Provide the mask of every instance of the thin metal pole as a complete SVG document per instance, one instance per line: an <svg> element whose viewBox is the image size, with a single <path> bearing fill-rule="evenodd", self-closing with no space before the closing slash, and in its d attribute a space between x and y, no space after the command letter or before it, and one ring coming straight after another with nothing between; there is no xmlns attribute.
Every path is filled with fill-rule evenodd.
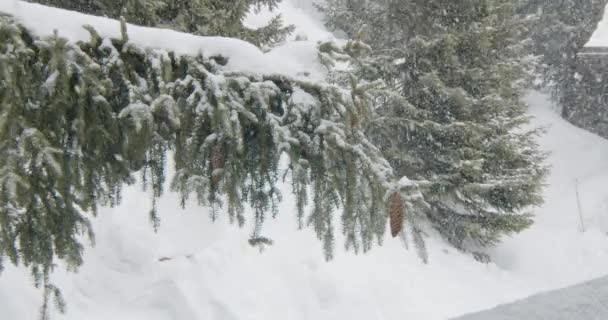
<svg viewBox="0 0 608 320"><path fill-rule="evenodd" d="M575 179L575 185L577 202L579 217L580 222L581 232L585 232L585 226L584 222L582 209L578 184L578 179Z"/></svg>

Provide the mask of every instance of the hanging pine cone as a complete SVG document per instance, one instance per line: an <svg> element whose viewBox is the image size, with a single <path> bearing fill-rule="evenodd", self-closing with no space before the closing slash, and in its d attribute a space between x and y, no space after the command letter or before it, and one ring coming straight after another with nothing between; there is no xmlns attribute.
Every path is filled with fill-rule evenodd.
<svg viewBox="0 0 608 320"><path fill-rule="evenodd" d="M221 178L221 174L218 174L217 170L222 170L225 166L225 154L223 146L220 143L212 148L211 157L211 165L212 175L211 179L212 185L215 189Z"/></svg>
<svg viewBox="0 0 608 320"><path fill-rule="evenodd" d="M212 170L221 169L223 169L225 165L225 156L224 152L223 147L221 144L217 144L212 148L211 161Z"/></svg>
<svg viewBox="0 0 608 320"><path fill-rule="evenodd" d="M395 192L389 199L389 219L390 221L391 235L396 238L403 229L404 220L405 212L405 204L403 198L399 192Z"/></svg>

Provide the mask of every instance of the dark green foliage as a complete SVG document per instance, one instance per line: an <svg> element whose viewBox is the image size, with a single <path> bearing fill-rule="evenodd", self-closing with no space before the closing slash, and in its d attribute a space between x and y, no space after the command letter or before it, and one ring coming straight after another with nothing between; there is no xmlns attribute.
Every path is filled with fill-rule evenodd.
<svg viewBox="0 0 608 320"><path fill-rule="evenodd" d="M527 17L529 21L529 31L533 44L533 52L540 58L541 72L544 81L549 84L565 81L560 77L565 77L565 73L571 73L576 64L576 56L586 44L603 16L606 0L565 0L559 1L537 0L525 0L520 9L521 14Z"/></svg>
<svg viewBox="0 0 608 320"><path fill-rule="evenodd" d="M38 1L31 1L42 4L74 11L113 18L118 18L123 15L130 22L140 25L152 26L158 24L160 20L156 12L165 6L168 1L160 0L42 0Z"/></svg>
<svg viewBox="0 0 608 320"><path fill-rule="evenodd" d="M31 0L34 2L80 12L118 19L122 16L128 22L140 25L165 27L198 35L209 36L223 36L244 39L258 46L267 46L284 40L293 30L293 26L284 26L280 15L275 16L267 25L259 29L250 29L244 26L242 22L251 9L259 9L263 7L275 8L280 0L233 0L229 1L221 0Z"/></svg>
<svg viewBox="0 0 608 320"><path fill-rule="evenodd" d="M534 139L538 132L523 129L528 121L521 98L527 75L528 64L525 55L525 24L517 18L511 1L502 0L434 1L396 1L332 0L324 8L330 26L343 28L349 36L370 41L374 50L370 54L357 57L353 62L355 75L370 80L380 78L388 85L385 91L376 96L375 116L367 126L368 135L380 148L398 175L414 180L419 187L427 206L409 208L405 223L418 230L427 221L453 245L465 251L471 243L484 246L496 244L502 235L522 231L533 222L525 210L540 203L543 177L546 171L543 165L543 156L538 150ZM419 237L422 232L411 232Z"/></svg>
<svg viewBox="0 0 608 320"><path fill-rule="evenodd" d="M575 77L568 88L566 88L570 95L570 108L564 109L563 115L572 123L580 127L597 134L608 139L608 82L604 80L604 75L608 70L608 57L606 48L585 48L577 57L577 64Z"/></svg>
<svg viewBox="0 0 608 320"><path fill-rule="evenodd" d="M601 126L606 126L608 119L602 117L603 111L606 107L606 103L602 101L603 92L596 87L601 86L603 68L592 70L598 67L597 61L589 61L579 55L602 19L607 0L564 0L560 1L540 0L526 0L520 11L530 19L530 35L534 45L532 49L534 54L539 57L539 72L546 88L550 90L555 101L562 109L562 114L564 118L579 126L604 134L608 134Z"/></svg>
<svg viewBox="0 0 608 320"><path fill-rule="evenodd" d="M416 187L397 184L391 166L365 135L363 124L370 120L373 95L369 94L379 83L351 80L350 89L307 82L276 75L257 75L223 72L222 66L227 60L221 57L177 56L169 52L139 48L128 41L125 22L121 39L102 39L91 27L86 27L91 35L90 41L72 44L57 35L39 40L8 17L0 17L0 152L6 156L0 157L0 257L30 268L37 284L45 293L44 315L53 296L61 310L63 304L59 293L48 280L57 260L63 260L72 271L82 264L81 234L93 238L87 214L96 214L98 206L113 206L120 203L122 186L135 183L134 173L141 173L143 186L152 192L151 223L158 228L159 216L156 201L166 187L166 161L170 152L174 155L176 174L169 186L184 199L194 196L201 205L211 206L213 220L224 203L231 220L242 226L247 218L253 226L250 244L260 246L272 244L262 233L263 222L278 214L277 208L282 196L276 187L283 177L291 177L301 227L311 226L322 241L327 259L332 258L335 240L334 211L342 207L342 224L347 248L368 251L375 241L380 242L385 232L387 195L401 192L406 200L416 197ZM288 155L288 170L279 170L280 155ZM311 199L315 203L308 214L304 209ZM251 217L245 217L245 208L251 208Z"/></svg>

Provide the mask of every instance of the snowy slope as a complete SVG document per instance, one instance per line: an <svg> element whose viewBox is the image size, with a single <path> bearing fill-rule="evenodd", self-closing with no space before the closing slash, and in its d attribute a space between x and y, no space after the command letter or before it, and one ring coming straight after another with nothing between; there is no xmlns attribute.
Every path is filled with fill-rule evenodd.
<svg viewBox="0 0 608 320"><path fill-rule="evenodd" d="M553 111L545 96L533 93L529 98L535 126L550 126L541 142L544 149L552 152L549 160L553 168L546 192L547 204L536 211L537 223L529 230L511 239L490 252L496 263L481 264L457 252L435 237L428 239L430 263L424 266L413 252L405 251L400 242L387 239L385 246L361 257L339 251L334 262L324 263L320 244L311 231L297 232L293 200L288 197L282 205L280 217L266 226L264 234L273 238L275 245L261 253L247 244L249 229L239 230L223 221L211 225L206 208L193 206L181 211L177 196L168 194L159 205L162 220L160 232L155 235L147 222L150 198L136 187L128 189L119 208L103 210L94 222L98 245L85 251L85 264L76 275L57 270L54 280L62 289L69 304L68 314L54 319L186 320L195 319L241 320L358 319L374 320L411 319L438 320L488 308L542 291L566 286L608 274L608 191L605 186L608 176L608 142L567 124ZM268 53L263 53L250 45L234 39L196 37L171 31L129 26L130 38L144 46L177 50L182 53L221 53L230 57L230 68L237 70L275 72L298 76L306 70L316 79L324 75L316 60L315 41L333 37L323 27L308 0L285 0L279 10L289 22L297 25L297 34L307 37L310 41L290 42ZM0 0L0 11L15 14L30 28L43 35L55 30L75 41L87 36L78 27L85 23L94 25L104 35L118 35L118 22L10 0ZM9 267L0 277L0 312L3 320L35 319L41 295L32 285L26 270ZM579 180L586 232L580 232L574 185L575 178ZM267 11L248 19L250 26L260 25L270 16Z"/></svg>
<svg viewBox="0 0 608 320"><path fill-rule="evenodd" d="M550 151L551 155L548 160L552 170L545 193L546 204L536 211L536 224L530 229L512 239L506 241L491 253L499 267L511 271L524 279L535 288L542 290L566 286L589 279L608 274L608 191L605 186L608 179L608 141L586 131L577 128L561 119L557 112L550 107L545 96L534 94L529 97L530 111L535 118L534 124L548 128L547 134L539 140L544 149ZM585 232L581 233L581 225L577 206L576 191L577 179Z"/></svg>

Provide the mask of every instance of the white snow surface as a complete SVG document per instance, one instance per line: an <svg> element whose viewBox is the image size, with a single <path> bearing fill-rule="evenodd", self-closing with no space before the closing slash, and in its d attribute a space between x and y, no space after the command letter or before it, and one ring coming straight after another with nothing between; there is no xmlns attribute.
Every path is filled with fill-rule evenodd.
<svg viewBox="0 0 608 320"><path fill-rule="evenodd" d="M121 207L103 209L93 221L97 246L85 249L84 264L77 273L64 273L61 263L53 276L53 282L62 289L68 304L68 314L55 315L53 319L186 320L209 319L216 320L307 320L359 319L372 320L414 319L432 320L446 319L519 299L539 292L560 288L608 274L608 189L604 188L608 177L608 141L563 122L543 94L531 93L528 98L534 126L546 126L547 132L540 141L543 149L551 152L548 161L552 168L545 193L546 204L536 210L536 225L521 234L508 239L488 252L495 262L484 265L453 249L432 233L427 240L430 262L424 265L414 252L405 250L400 241L386 238L385 245L365 255L346 254L338 244L336 260L324 262L321 246L311 230L297 231L294 206L287 183L283 188L285 199L280 208L280 217L265 225L264 234L276 242L261 253L247 244L250 229L240 230L221 220L213 225L208 218L208 210L192 204L182 211L177 195L168 194L160 201L161 227L156 235L147 221L151 197L136 187L126 189ZM129 26L130 39L142 45L185 53L221 53L230 57L230 68L237 70L275 72L295 75L307 70L313 78L323 78L322 69L315 60L315 41L331 38L308 0L285 0L279 9L308 41L288 43L266 54L243 41L221 38L196 37L171 31ZM0 11L14 14L29 28L41 35L52 33L53 29L74 41L87 38L80 26L85 23L95 26L102 35L118 35L117 21L74 13L18 1L0 0ZM0 277L0 313L3 320L36 320L41 297L26 269L9 266ZM576 178L579 186L585 230L581 231L575 193ZM247 21L252 26L263 24L271 14L262 11Z"/></svg>

